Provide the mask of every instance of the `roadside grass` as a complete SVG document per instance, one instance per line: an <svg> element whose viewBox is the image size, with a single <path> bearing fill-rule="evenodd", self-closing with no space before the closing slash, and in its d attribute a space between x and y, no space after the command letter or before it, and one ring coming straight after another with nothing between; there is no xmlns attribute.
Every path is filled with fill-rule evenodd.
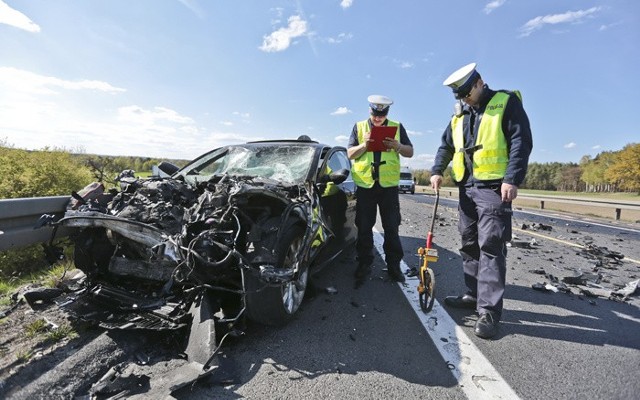
<svg viewBox="0 0 640 400"><path fill-rule="evenodd" d="M25 327L25 333L27 337L31 338L37 336L38 334L46 332L48 330L49 324L46 320L41 318L34 321Z"/></svg>
<svg viewBox="0 0 640 400"><path fill-rule="evenodd" d="M73 329L69 324L64 324L48 332L45 336L45 340L52 342L58 342L64 339L71 339L79 337L78 332Z"/></svg>
<svg viewBox="0 0 640 400"><path fill-rule="evenodd" d="M20 363L24 363L28 362L35 353L33 349L27 349L29 350L20 351L16 356L18 362Z"/></svg>
<svg viewBox="0 0 640 400"><path fill-rule="evenodd" d="M74 268L74 265L72 261L64 261L54 265L48 270L43 272L42 278L42 282L43 286L47 287L52 288L58 287L65 277L68 271Z"/></svg>
<svg viewBox="0 0 640 400"><path fill-rule="evenodd" d="M8 306L12 302L8 295L16 290L20 286L8 281L0 281L0 307Z"/></svg>
<svg viewBox="0 0 640 400"><path fill-rule="evenodd" d="M70 324L66 323L58 326L54 326L43 318L40 318L27 325L25 329L25 337L32 338L39 336L43 336L45 341L52 342L58 342L66 338L72 339L73 338L78 337L78 334Z"/></svg>
<svg viewBox="0 0 640 400"><path fill-rule="evenodd" d="M52 266L46 267L38 271L35 271L27 276L20 278L6 278L0 279L0 307L4 307L10 305L12 302L11 295L16 292L19 288L28 284L32 284L36 283L49 288L56 288L63 280L67 271L74 268L73 262L65 260Z"/></svg>

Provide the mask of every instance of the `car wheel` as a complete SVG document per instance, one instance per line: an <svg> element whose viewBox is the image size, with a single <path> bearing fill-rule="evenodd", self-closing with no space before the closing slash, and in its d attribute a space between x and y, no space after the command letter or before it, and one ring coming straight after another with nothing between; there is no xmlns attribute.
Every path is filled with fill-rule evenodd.
<svg viewBox="0 0 640 400"><path fill-rule="evenodd" d="M280 286L267 286L257 277L250 274L246 277L247 289L246 302L248 319L267 325L282 325L291 320L300 307L305 294L308 282L308 271L305 265L299 272L296 278L292 281ZM282 267L294 264L303 242L303 228L299 226L293 226L282 236L276 247L277 267Z"/></svg>

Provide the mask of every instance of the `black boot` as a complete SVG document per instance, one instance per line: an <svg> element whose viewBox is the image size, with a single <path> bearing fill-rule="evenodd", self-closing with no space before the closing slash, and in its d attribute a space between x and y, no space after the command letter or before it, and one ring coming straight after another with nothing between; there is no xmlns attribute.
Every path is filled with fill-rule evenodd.
<svg viewBox="0 0 640 400"><path fill-rule="evenodd" d="M392 279L397 282L404 283L405 279L404 275L401 271L399 263L393 263L387 265L387 270L388 274L391 278Z"/></svg>
<svg viewBox="0 0 640 400"><path fill-rule="evenodd" d="M485 312L480 314L480 316L475 325L474 332L476 336L486 339L492 338L497 334L499 321L494 313L490 312Z"/></svg>
<svg viewBox="0 0 640 400"><path fill-rule="evenodd" d="M357 267L355 273L355 278L360 281L365 279L371 272L371 265L370 263L366 263L360 262Z"/></svg>
<svg viewBox="0 0 640 400"><path fill-rule="evenodd" d="M446 305L454 308L471 309L476 309L477 299L469 294L465 294L460 296L450 296L446 297L444 301Z"/></svg>

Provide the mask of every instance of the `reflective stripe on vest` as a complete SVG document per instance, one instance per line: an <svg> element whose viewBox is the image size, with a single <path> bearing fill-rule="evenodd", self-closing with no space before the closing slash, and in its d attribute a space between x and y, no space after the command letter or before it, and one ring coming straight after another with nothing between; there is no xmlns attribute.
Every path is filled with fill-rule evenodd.
<svg viewBox="0 0 640 400"><path fill-rule="evenodd" d="M482 148L475 151L472 157L474 178L478 180L493 180L503 178L506 172L508 161L508 152L507 143L502 128L502 121L504 112L510 93L497 92L488 103L482 117L474 146L482 145ZM455 149L452 166L453 179L459 183L463 178L465 169L464 151L460 151L464 146L463 117L454 116L451 121L452 137ZM519 96L519 92L515 92Z"/></svg>
<svg viewBox="0 0 640 400"><path fill-rule="evenodd" d="M400 158L398 153L392 150L381 152L380 160L381 164L378 169L378 180L381 187L393 187L398 185L400 173ZM353 162L352 171L353 179L357 186L371 188L374 184L372 165L374 161L374 152L367 151ZM359 143L363 143L364 134L370 132L369 120L357 122L357 131ZM399 127L399 122L387 120L387 126L392 126ZM400 131L397 127L395 139L400 142Z"/></svg>

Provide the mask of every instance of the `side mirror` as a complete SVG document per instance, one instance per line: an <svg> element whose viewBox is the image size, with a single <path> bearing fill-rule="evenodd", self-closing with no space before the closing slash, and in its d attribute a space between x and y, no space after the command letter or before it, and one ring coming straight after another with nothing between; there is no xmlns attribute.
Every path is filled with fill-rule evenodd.
<svg viewBox="0 0 640 400"><path fill-rule="evenodd" d="M343 182L348 178L350 171L349 169L340 169L340 170L333 172L329 174L326 174L320 177L317 183L321 184L325 184L330 182L335 184L339 184Z"/></svg>
<svg viewBox="0 0 640 400"><path fill-rule="evenodd" d="M350 172L348 169L340 169L340 170L333 172L330 174L328 179L329 181L334 183L335 184L340 184L344 182L348 177Z"/></svg>

